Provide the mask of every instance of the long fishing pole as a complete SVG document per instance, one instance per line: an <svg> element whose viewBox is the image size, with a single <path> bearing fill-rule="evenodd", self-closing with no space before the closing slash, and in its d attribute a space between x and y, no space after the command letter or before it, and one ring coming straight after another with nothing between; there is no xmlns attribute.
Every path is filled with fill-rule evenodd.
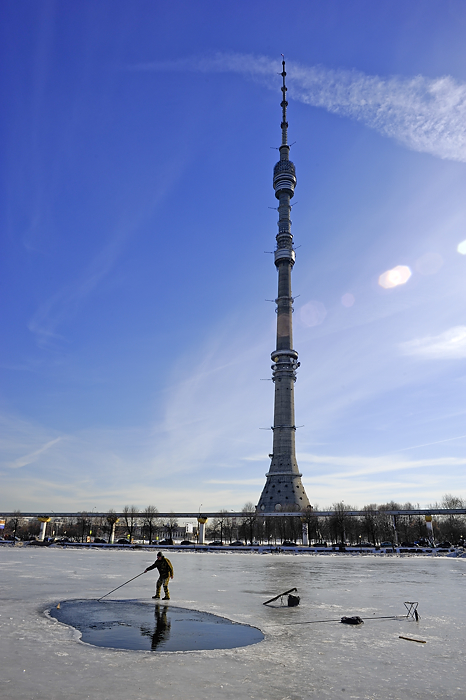
<svg viewBox="0 0 466 700"><path fill-rule="evenodd" d="M144 571L139 574L131 579L122 584L101 597L102 598L97 599L97 602L101 601L103 598L109 595L120 588L126 585L137 578L147 572Z"/></svg>

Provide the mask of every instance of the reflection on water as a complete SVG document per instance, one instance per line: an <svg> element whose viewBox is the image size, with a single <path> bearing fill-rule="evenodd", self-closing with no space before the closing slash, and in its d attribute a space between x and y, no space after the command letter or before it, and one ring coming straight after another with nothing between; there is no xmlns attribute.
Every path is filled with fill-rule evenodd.
<svg viewBox="0 0 466 700"><path fill-rule="evenodd" d="M124 649L154 651L181 651L234 648L254 644L262 640L264 636L257 628L242 624L235 623L225 618L209 613L165 605L132 601L69 600L60 602L60 608L51 608L50 615L60 621L80 631L82 641L97 646Z"/></svg>
<svg viewBox="0 0 466 700"><path fill-rule="evenodd" d="M151 629L143 625L140 627L142 636L147 636L151 638L151 648L154 652L160 645L168 640L170 633L171 623L167 616L167 605L162 606L156 603L154 612L155 618L155 628Z"/></svg>

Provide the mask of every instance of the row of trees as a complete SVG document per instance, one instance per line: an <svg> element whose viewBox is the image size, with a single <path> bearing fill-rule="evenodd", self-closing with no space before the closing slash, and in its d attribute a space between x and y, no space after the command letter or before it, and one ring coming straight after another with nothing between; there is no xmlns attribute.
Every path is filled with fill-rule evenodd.
<svg viewBox="0 0 466 700"><path fill-rule="evenodd" d="M109 541L113 535L115 541L120 538L130 541L140 539L149 543L165 538L172 538L179 525L175 517L160 519L156 506L149 506L141 511L134 506L124 506L123 511L123 518L118 518L113 508L103 517L92 517L88 512L82 512L75 518L54 519L48 528L47 533L49 537L62 538L83 542L96 538ZM15 511L14 516L8 520L5 526L5 537L14 539L29 540L39 535L40 525L39 521L21 517L20 511Z"/></svg>
<svg viewBox="0 0 466 700"><path fill-rule="evenodd" d="M466 516L457 514L433 516L433 534L430 533L424 516L414 515L389 516L386 511L399 510L418 510L420 506L409 503L401 504L393 501L383 505L369 504L362 509L364 514L360 516L351 516L347 513L360 509L341 502L335 503L328 510L334 511L332 515L327 517L318 517L312 512L319 507L302 512L300 517L289 517L271 518L257 513L252 503L246 504L243 509L243 517L235 519L228 517L228 511L223 511L224 516L213 519L207 529L207 536L213 539L228 541L239 539L251 543L256 541L277 544L285 540L299 542L302 538L302 523L307 523L310 542L346 543L356 545L362 541L366 541L374 545L384 541L410 542L434 539L438 542L446 540L456 544L466 538ZM456 509L466 508L466 500L445 494L440 504L436 503L429 507L435 508Z"/></svg>
<svg viewBox="0 0 466 700"><path fill-rule="evenodd" d="M396 516L395 520L386 512L393 510L415 510L420 508L410 503L401 504L393 501L382 505L370 504L364 507L362 516L349 516L348 512L359 509L341 502L334 503L330 509L334 513L327 517L317 517L311 508L301 513L299 517L270 517L257 513L252 502L244 505L241 517L232 518L225 509L220 516L209 521L206 530L207 539L231 542L239 539L251 544L255 542L279 544L285 540L298 542L302 540L302 522L307 523L310 543L320 542L357 544L364 540L376 545L383 541L413 542L423 539L429 540L432 536L427 526L424 516L414 515ZM142 511L134 506L124 506L122 519L112 509L104 516L97 518L83 512L78 517L52 521L48 531L48 536L63 537L84 542L91 538L99 538L109 541L113 533L114 539L141 540L150 543L165 538L173 539L179 526L176 516L161 519L156 506L149 506ZM433 537L437 542L447 540L455 544L466 538L466 515L451 514L447 515L433 516ZM37 521L22 518L19 511L6 523L5 536L27 540L39 534L40 525ZM446 494L440 503L432 504L431 508L457 509L466 507L466 500Z"/></svg>

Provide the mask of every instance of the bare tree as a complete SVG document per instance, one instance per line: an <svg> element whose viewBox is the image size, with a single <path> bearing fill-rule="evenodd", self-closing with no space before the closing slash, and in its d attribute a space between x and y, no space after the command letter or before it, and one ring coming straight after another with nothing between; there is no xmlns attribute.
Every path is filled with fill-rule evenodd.
<svg viewBox="0 0 466 700"><path fill-rule="evenodd" d="M380 537L381 541L389 541L396 545L398 544L399 540L398 525L400 516L389 515L384 511L395 511L401 509L401 505L393 500L387 503L379 506L380 518L379 522L380 526Z"/></svg>
<svg viewBox="0 0 466 700"><path fill-rule="evenodd" d="M259 521L258 521L261 526L261 540L267 541L269 545L272 540L277 544L277 518L263 516L259 517Z"/></svg>
<svg viewBox="0 0 466 700"><path fill-rule="evenodd" d="M415 528L416 523L415 520L416 516L407 514L409 515L400 515L396 517L397 531L399 536L400 542L412 543L416 539ZM399 508L403 510L414 510L415 506L408 501Z"/></svg>
<svg viewBox="0 0 466 700"><path fill-rule="evenodd" d="M464 539L466 532L466 519L464 515L456 514L449 514L441 517L438 523L438 526L442 539L449 540L453 545ZM465 508L465 500L450 494L447 494L442 497L441 507L447 509L454 509Z"/></svg>
<svg viewBox="0 0 466 700"><path fill-rule="evenodd" d="M332 516L329 519L329 526L333 542L337 540L342 543L346 542L348 532L351 528L350 517L346 514L352 508L341 502L333 504L332 508L334 512Z"/></svg>
<svg viewBox="0 0 466 700"><path fill-rule="evenodd" d="M143 514L144 540L147 533L148 537L149 543L150 545L152 543L153 535L156 530L160 525L160 521L158 517L158 512L157 507L149 505L144 509Z"/></svg>
<svg viewBox="0 0 466 700"><path fill-rule="evenodd" d="M100 537L106 534L107 526L107 521L105 516L101 516L97 517L94 517L93 520L92 530L94 537Z"/></svg>
<svg viewBox="0 0 466 700"><path fill-rule="evenodd" d="M298 540L302 540L302 522L301 518L289 516L285 516L287 517L279 520L284 520L284 536L286 540L290 540L294 542ZM288 511L300 511L299 505L288 506Z"/></svg>
<svg viewBox="0 0 466 700"><path fill-rule="evenodd" d="M228 540L230 543L233 539L233 536L235 531L236 521L235 519L228 517L227 516L223 522L222 528L224 537L224 541Z"/></svg>
<svg viewBox="0 0 466 700"><path fill-rule="evenodd" d="M314 509L313 506L307 506L302 512L301 523L306 523L308 526L308 532L309 542L314 541L321 540L320 526L319 519L313 512ZM318 506L316 504L315 509L318 510Z"/></svg>
<svg viewBox="0 0 466 700"><path fill-rule="evenodd" d="M17 544L16 543L17 530L22 526L22 519L20 510L15 510L12 518L10 519L8 524L13 534L13 544Z"/></svg>
<svg viewBox="0 0 466 700"><path fill-rule="evenodd" d="M174 513L172 518L171 516L165 523L164 526L166 532L169 539L173 539L173 532L179 527L178 520L174 517Z"/></svg>
<svg viewBox="0 0 466 700"><path fill-rule="evenodd" d="M91 525L91 521L87 513L88 512L80 512L78 517L78 521L77 523L80 540L82 542L86 541L89 534L90 527Z"/></svg>
<svg viewBox="0 0 466 700"><path fill-rule="evenodd" d="M378 522L379 512L376 504L370 504L363 507L364 515L362 516L361 523L364 536L375 546L377 544L378 534Z"/></svg>
<svg viewBox="0 0 466 700"><path fill-rule="evenodd" d="M228 530L228 518L224 516L228 515L228 511L224 509L220 511L221 516L213 519L208 530L210 538L220 539L223 543L224 536Z"/></svg>
<svg viewBox="0 0 466 700"><path fill-rule="evenodd" d="M256 508L252 502L247 502L242 509L242 512L244 515L241 520L241 529L244 534L244 537L247 543L248 538L251 545L252 545L254 538L254 533L257 519Z"/></svg>
<svg viewBox="0 0 466 700"><path fill-rule="evenodd" d="M131 506L126 505L123 509L123 515L128 535L129 542L133 542L133 536L137 523L139 512L136 506L133 505Z"/></svg>

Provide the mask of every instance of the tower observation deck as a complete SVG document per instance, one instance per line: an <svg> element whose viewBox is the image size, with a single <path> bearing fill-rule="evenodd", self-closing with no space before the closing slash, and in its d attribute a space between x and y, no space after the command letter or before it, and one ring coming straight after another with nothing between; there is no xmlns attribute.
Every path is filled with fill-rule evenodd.
<svg viewBox="0 0 466 700"><path fill-rule="evenodd" d="M278 294L276 300L277 324L276 349L271 353L274 388L273 452L269 469L266 475L266 483L257 506L258 511L266 512L302 510L309 506L309 501L303 486L295 454L295 433L294 386L296 379L296 371L299 366L298 353L293 348L292 324L293 302L291 287L291 274L295 261L295 253L291 228L291 201L297 181L294 164L289 158L287 111L285 61L282 60L282 110L280 159L274 167L273 184L275 195L279 202L278 210L279 214L274 260L278 273Z"/></svg>

